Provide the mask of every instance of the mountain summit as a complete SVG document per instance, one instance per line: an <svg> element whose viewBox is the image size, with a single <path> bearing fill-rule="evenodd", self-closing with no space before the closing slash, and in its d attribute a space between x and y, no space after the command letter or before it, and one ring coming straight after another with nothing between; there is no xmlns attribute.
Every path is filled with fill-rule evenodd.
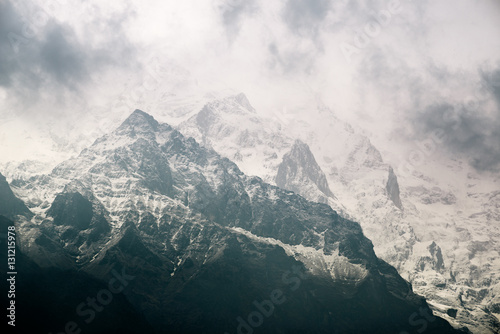
<svg viewBox="0 0 500 334"><path fill-rule="evenodd" d="M372 243L363 234L359 224L341 217L327 205L309 201L294 193L266 183L259 178L247 176L230 160L186 137L168 125L159 123L142 111L135 111L117 130L99 139L78 156L59 165L48 175L32 178L17 190L37 213L34 221L19 222L19 237L25 253L38 265L45 268L63 268L68 271L84 273L92 279L106 282L118 274L130 278L123 293L136 314L141 314L157 333L250 333L258 330L263 333L398 333L402 332L457 333L446 321L434 316L423 298L414 294L410 285L398 275L397 270L375 256ZM40 330L57 331L65 325L51 327ZM116 316L110 308L107 316ZM77 324L85 326L84 317ZM100 294L89 289L89 295ZM25 299L22 303L34 303Z"/></svg>
<svg viewBox="0 0 500 334"><path fill-rule="evenodd" d="M281 163L278 168L276 179L276 185L282 188L304 195L307 193L307 198L313 198L322 203L328 203L328 197L335 197L330 189L325 175L317 163L308 145L300 140L296 140L293 145L290 151L284 155Z"/></svg>
<svg viewBox="0 0 500 334"><path fill-rule="evenodd" d="M124 134L134 135L136 131L142 132L144 133L157 131L159 124L152 116L138 109L136 109L122 124L115 132L124 132Z"/></svg>

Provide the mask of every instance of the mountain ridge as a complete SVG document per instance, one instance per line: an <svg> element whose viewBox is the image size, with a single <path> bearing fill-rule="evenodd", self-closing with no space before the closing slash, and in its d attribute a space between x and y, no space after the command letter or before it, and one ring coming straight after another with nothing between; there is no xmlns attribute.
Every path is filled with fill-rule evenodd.
<svg viewBox="0 0 500 334"><path fill-rule="evenodd" d="M398 275L395 269L376 257L372 244L363 234L359 224L341 217L327 205L308 201L293 193L265 183L259 178L246 176L229 160L185 137L168 125L160 124L144 132L134 130L149 125L148 118L140 113L135 113L113 132L101 138L75 158L62 163L48 176L35 178L24 185L37 200L26 196L37 215L33 220L20 223L21 250L45 266L60 266L59 257L73 262L72 266L101 279L112 270L126 270L137 256L145 259L127 297L134 307L144 312L149 323L157 329L168 326L178 333L226 331L239 315L251 313L252 299L265 293L269 287L282 285L281 276L294 263L310 274L306 289L293 296L293 301L279 309L263 326L269 331L276 326L288 332L315 333L329 329L363 333L417 331L408 319L419 306L431 312L422 297L414 295L409 284ZM433 318L434 322L427 322L428 333L456 333L444 320ZM65 212L68 206L77 212L89 212L90 219L78 224ZM100 227L91 223L106 219L110 230L103 230L89 243L89 237ZM297 307L304 303L316 312L297 315ZM196 303L190 298L201 294L212 301ZM69 224L57 223L56 217L69 217ZM219 314L211 310L216 300L220 302ZM353 319L363 315L366 321L362 326ZM336 323L328 321L328 312L333 312ZM308 317L318 318L317 324L309 323ZM154 168L144 168L141 161L146 161ZM161 296L162 304L158 304L152 296ZM158 182L167 184L170 188L157 187ZM68 235L68 226L77 229ZM144 180L157 178L157 182L151 183ZM322 294L336 299L319 298ZM46 257L55 259L47 265ZM36 203L53 203L47 207ZM213 289L203 290L207 283ZM315 296L314 290L323 291Z"/></svg>

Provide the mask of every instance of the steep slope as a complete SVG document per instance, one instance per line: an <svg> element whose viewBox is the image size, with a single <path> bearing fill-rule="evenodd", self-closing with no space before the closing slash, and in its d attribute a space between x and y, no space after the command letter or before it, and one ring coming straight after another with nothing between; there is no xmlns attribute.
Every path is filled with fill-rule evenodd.
<svg viewBox="0 0 500 334"><path fill-rule="evenodd" d="M258 175L268 182L274 182L277 167L281 161L280 160L293 143L293 139L277 134L277 124L261 118L250 104L244 94L229 97L208 103L196 114L186 121L180 124L178 128L184 135L195 138L202 146L214 149L237 163L244 161L242 170L249 175Z"/></svg>
<svg viewBox="0 0 500 334"><path fill-rule="evenodd" d="M393 167L385 162L380 152L361 131L342 121L328 108L314 101L302 107L288 108L273 119L256 111L240 114L235 122L230 108L240 108L232 97L219 100L205 106L200 114L208 110L215 116L195 122L196 116L181 124L179 129L216 149L219 153L234 160L244 172L260 176L268 182L274 183L284 157L291 151L296 138L306 143L336 198L328 197L328 204L343 216L359 221L365 234L373 241L377 255L396 267L400 273L414 285L415 289L428 298L435 311L456 325L473 328L475 333L495 333L500 329L500 324L491 310L496 310L499 302L497 292L500 281L500 253L497 223L500 218L498 188L500 180L498 175L481 175L467 166L467 162L456 159L448 159L437 153L439 142L431 138L423 143L407 143L408 150L390 154ZM323 194L315 182L306 175L315 174L306 172L294 180L280 181L279 185L315 201L322 201ZM435 254L431 250L433 244L442 251L442 265L436 265ZM231 131L202 131L214 127ZM291 169L282 167L280 174ZM422 157L430 161L424 165ZM248 142L240 140L236 138L247 138ZM257 137L259 145L253 145ZM248 132L251 136L241 136Z"/></svg>
<svg viewBox="0 0 500 334"><path fill-rule="evenodd" d="M11 219L15 219L16 215L23 215L29 217L33 215L23 202L23 201L17 198L12 191L4 176L0 173L0 214Z"/></svg>
<svg viewBox="0 0 500 334"><path fill-rule="evenodd" d="M300 194L309 199L324 203L328 203L328 197L335 198L330 189L325 175L317 163L307 144L297 139L289 152L284 155L281 164L279 165L276 177L276 185L280 187ZM321 194L316 194L318 189Z"/></svg>
<svg viewBox="0 0 500 334"><path fill-rule="evenodd" d="M400 197L400 192L399 185L397 180L397 176L395 175L394 171L391 166L389 169L389 174L386 186L387 193L389 198L398 208L402 210L403 208Z"/></svg>
<svg viewBox="0 0 500 334"><path fill-rule="evenodd" d="M499 188L500 180L498 175L474 171L465 160L447 157L439 152L439 138L431 137L421 143L409 142L404 150L390 153L394 173L399 187L402 211L387 188L392 175L386 171L391 168L384 160L378 149L358 130L341 121L327 108L312 102L306 109L286 119L286 132L297 135L309 145L337 198L345 207L350 216L361 223L364 233L373 241L377 255L396 267L401 274L413 284L415 290L428 298L434 310L456 325L469 327L476 333L497 333L500 328L500 323L492 311L498 302L497 291L500 281L500 259L499 236L497 230L499 200L495 195ZM435 255L431 251L433 242L441 249L443 266L433 265ZM458 311L454 317L448 314L449 309Z"/></svg>
<svg viewBox="0 0 500 334"><path fill-rule="evenodd" d="M420 164L409 171L407 164L400 165L398 182L406 186L402 187L401 196L405 209L406 220L412 225L419 241L413 248L414 257L405 263L401 271L407 272L416 290L432 299L435 309L447 315L449 308L458 312L447 317L451 320L476 329L474 333L497 333L500 329L499 314L495 315L496 305L500 302L497 291L500 284L500 248L498 228L498 214L499 202L495 194L500 183L498 176L479 173L462 161L450 159L436 152L428 163ZM443 261L438 261L436 251L438 246L441 252Z"/></svg>
<svg viewBox="0 0 500 334"><path fill-rule="evenodd" d="M266 182L273 184L280 182L279 186L297 193L310 200L326 203L339 212L348 216L341 202L336 199L323 172L317 163L313 154L305 142L299 141L282 130L282 125L274 119L263 117L253 108L245 95L241 94L213 101L207 104L196 114L178 126L178 130L187 136L193 137L203 146L214 149L219 153L235 162L242 171L249 175L255 175L260 177ZM290 168L293 164L297 169L294 173Z"/></svg>
<svg viewBox="0 0 500 334"><path fill-rule="evenodd" d="M77 157L59 164L49 175L33 178L18 186L17 190L38 215L31 221L21 221L18 226L21 250L43 267L67 265L72 270L79 269L102 281L114 271L128 274L126 298L159 333L192 333L237 332L259 330L276 333L319 333L323 332L378 333L420 332L433 333L457 333L444 320L433 316L424 299L412 293L411 286L398 275L395 269L376 257L371 243L363 234L359 225L340 216L327 205L311 202L293 193L265 183L259 177L247 177L229 160L185 137L168 125L159 123L143 112L136 110L117 130L99 139Z"/></svg>
<svg viewBox="0 0 500 334"><path fill-rule="evenodd" d="M59 333L73 327L75 331L95 333L120 333L135 334L149 332L153 330L141 314L136 311L124 296L119 294L113 295L111 302L99 312L88 312L93 309L87 305L80 310L85 313L85 319L91 321L82 321L74 322L77 318L77 307L82 303L86 303L91 296L98 296L100 291L109 289L108 283L111 277L106 277L106 280L99 280L83 272L74 270L62 270L58 268L41 268L16 247L15 252L15 264L17 273L15 283L15 298L9 299L7 293L2 294L2 307L9 308L11 300L15 301L16 309L15 327L2 323L3 333ZM14 226L14 222L0 215L0 231L7 231L7 226ZM9 291L6 280L2 279L0 287L3 291ZM6 238L0 238L0 249L7 249ZM7 252L1 251L0 259L3 263L7 263ZM73 321L76 327L71 326Z"/></svg>

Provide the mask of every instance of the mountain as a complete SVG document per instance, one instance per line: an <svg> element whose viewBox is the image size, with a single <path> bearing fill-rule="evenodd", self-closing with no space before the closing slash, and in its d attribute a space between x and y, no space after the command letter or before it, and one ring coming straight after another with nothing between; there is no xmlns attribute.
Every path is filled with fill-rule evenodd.
<svg viewBox="0 0 500 334"><path fill-rule="evenodd" d="M256 112L245 95L241 93L236 95L212 101L208 103L197 113L185 121L180 123L177 129L183 134L194 138L202 145L208 148L212 148L222 155L234 161L244 173L261 177L264 181L295 192L312 201L327 203L337 211L347 216L345 208L330 188L325 174L318 164L309 147L305 142L291 136L284 132L281 124L274 119L262 116Z"/></svg>
<svg viewBox="0 0 500 334"><path fill-rule="evenodd" d="M493 334L500 329L498 309L500 285L500 253L499 236L496 230L500 215L499 176L475 171L467 165L466 161L439 154L439 142L431 138L421 143L410 142L400 151L384 151L383 155L365 132L339 119L333 111L315 100L274 114L245 107L233 96L208 103L196 114L178 126L179 131L193 137L207 147L212 147L220 154L235 161L240 169L249 175L256 175L268 182L293 191L311 200L326 203L344 217L359 221L365 234L373 243L377 255L394 266L430 303L433 310L458 327L466 326L476 333ZM331 191L331 197L325 189L325 183ZM303 143L302 150L295 144ZM438 261L437 248L441 255Z"/></svg>
<svg viewBox="0 0 500 334"><path fill-rule="evenodd" d="M18 215L32 216L32 214L22 201L15 196L10 187L4 176L0 173L0 214L13 220Z"/></svg>
<svg viewBox="0 0 500 334"><path fill-rule="evenodd" d="M307 198L312 199L318 202L328 203L328 198L335 198L330 189L325 175L317 163L307 144L297 139L289 152L284 155L281 163L278 167L278 171L276 177L276 185L280 187L302 195ZM322 194L315 194L319 190Z"/></svg>
<svg viewBox="0 0 500 334"><path fill-rule="evenodd" d="M72 321L75 317L75 308L92 296L96 296L108 287L104 282L78 270L63 270L54 267L46 268L41 268L16 247L15 252L15 264L17 273L15 283L15 298L10 299L7 293L1 295L2 307L9 308L11 299L15 301L15 327L2 322L3 333L31 333L49 332L55 329L60 332L72 327ZM115 295L112 302L102 312L95 315L95 319L90 323L83 322L74 330L95 333L125 333L129 334L149 332L153 330L144 319L144 317L133 308L124 295ZM5 232L9 226L15 226L14 222L0 215L0 229ZM7 238L0 238L0 248L7 249ZM2 280L0 287L4 291L10 290L6 280ZM2 252L0 258L3 263L7 263L7 252ZM60 328L55 328L54 324L58 324Z"/></svg>
<svg viewBox="0 0 500 334"><path fill-rule="evenodd" d="M341 217L326 204L309 201L294 193L266 183L258 177L246 175L230 160L186 137L169 125L160 123L144 112L137 110L114 131L98 139L76 157L59 164L51 173L16 182L15 192L36 213L33 219L21 219L16 225L19 247L41 270L61 270L81 274L77 280L109 284L96 292L94 311L79 307L69 293L61 305L77 309L76 325L93 324L92 314L115 307L114 295L122 306L113 315L132 309L131 314L145 320L158 333L270 332L277 333L460 333L441 318L433 316L424 298L414 294L410 284L400 277L395 269L375 256L372 243L364 236L359 224ZM53 331L64 327L55 317ZM49 292L53 286L47 282Z"/></svg>

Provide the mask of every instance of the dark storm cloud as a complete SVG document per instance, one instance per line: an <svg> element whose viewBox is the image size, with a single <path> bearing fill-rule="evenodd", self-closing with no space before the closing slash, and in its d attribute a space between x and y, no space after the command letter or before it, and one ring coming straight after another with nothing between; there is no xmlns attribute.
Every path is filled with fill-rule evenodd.
<svg viewBox="0 0 500 334"><path fill-rule="evenodd" d="M483 109L484 103L478 100L468 104L458 105L453 105L446 103L433 105L425 108L423 112L414 115L413 124L416 131L417 137L422 138L422 136L430 135L438 131L444 133L442 145L453 153L461 154L469 157L471 165L479 170L499 171L500 167L500 109L498 108L491 114L485 113ZM500 88L497 81L485 81L486 86L492 91L492 98L496 99L497 106L500 106ZM492 76L487 76L487 78L492 78Z"/></svg>
<svg viewBox="0 0 500 334"><path fill-rule="evenodd" d="M72 30L68 27L52 25L48 30L44 41L39 45L40 49L39 59L41 67L49 74L61 83L67 84L73 81L81 81L85 79L90 67L89 61L89 57L77 42L75 42L76 38Z"/></svg>
<svg viewBox="0 0 500 334"><path fill-rule="evenodd" d="M376 84L380 96L398 97L398 101L405 101L409 92L410 111L404 114L403 118L411 124L408 132L402 122L402 135L418 142L439 137L440 148L447 152L468 158L471 165L478 170L488 170L493 171L500 170L500 70L484 72L480 72L481 79L478 83L476 74L464 71L455 72L444 65L430 64L426 66L425 76L418 72L411 69L405 62L382 53L378 47L372 47L361 62L363 70L361 78L372 85ZM456 87L460 89L465 89L468 93L457 98L458 93L452 93L449 99L433 92L440 92L441 87Z"/></svg>
<svg viewBox="0 0 500 334"><path fill-rule="evenodd" d="M482 77L487 87L491 92L495 98L497 103L500 109L500 69L495 70L486 72L482 72Z"/></svg>
<svg viewBox="0 0 500 334"><path fill-rule="evenodd" d="M11 45L9 41L10 33L18 28L21 25L13 8L9 2L4 1L0 1L0 86L9 86L11 83L11 74L15 71L17 66Z"/></svg>
<svg viewBox="0 0 500 334"><path fill-rule="evenodd" d="M36 21L36 17L25 17L26 13L22 13L8 1L0 1L0 85L10 90L10 95L16 95L25 102L36 99L40 89L45 88L51 89L55 95L67 89L74 90L88 82L92 74L96 73L106 67L116 64L125 65L129 63L126 59L132 59L134 52L122 34L115 21L89 27L88 35L101 34L115 37L106 37L107 42L105 47L95 47L91 45L90 38L85 41L80 40L71 27L57 22L46 13L38 10L38 18L42 15L43 20Z"/></svg>
<svg viewBox="0 0 500 334"><path fill-rule="evenodd" d="M288 0L283 11L283 19L291 31L303 37L307 37L315 39L317 38L322 23L328 14L331 7L331 0Z"/></svg>

